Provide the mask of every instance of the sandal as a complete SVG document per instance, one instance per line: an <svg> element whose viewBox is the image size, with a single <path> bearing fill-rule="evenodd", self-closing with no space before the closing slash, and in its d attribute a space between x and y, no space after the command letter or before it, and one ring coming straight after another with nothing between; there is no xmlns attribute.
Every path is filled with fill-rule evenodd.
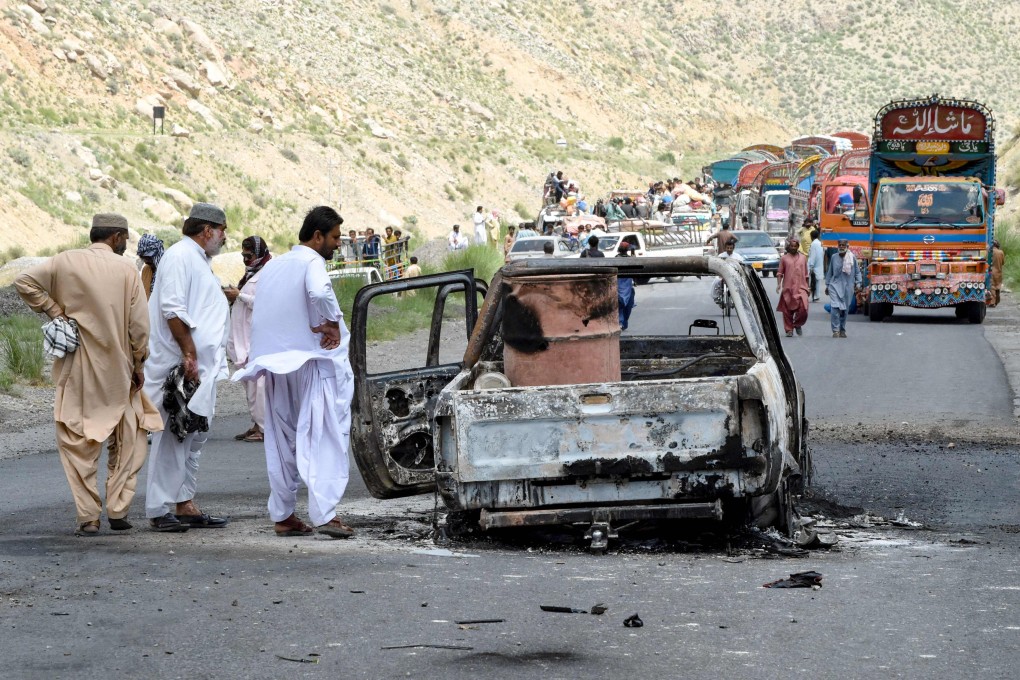
<svg viewBox="0 0 1020 680"><path fill-rule="evenodd" d="M315 528L320 533L335 538L349 538L353 536L355 532L353 528L345 524L339 518L335 518L326 523Z"/></svg>
<svg viewBox="0 0 1020 680"><path fill-rule="evenodd" d="M248 434L242 438L242 441L247 442L264 442L264 435L262 431L255 431Z"/></svg>
<svg viewBox="0 0 1020 680"><path fill-rule="evenodd" d="M304 536L312 534L314 530L313 527L298 519L296 515L293 514L281 522L276 522L274 527L276 535L281 537Z"/></svg>
<svg viewBox="0 0 1020 680"><path fill-rule="evenodd" d="M100 523L97 519L79 524L75 532L75 536L95 536L99 534L100 530Z"/></svg>
<svg viewBox="0 0 1020 680"><path fill-rule="evenodd" d="M238 441L244 441L248 437L258 430L258 425L254 425L246 431L242 433L235 435L234 439Z"/></svg>

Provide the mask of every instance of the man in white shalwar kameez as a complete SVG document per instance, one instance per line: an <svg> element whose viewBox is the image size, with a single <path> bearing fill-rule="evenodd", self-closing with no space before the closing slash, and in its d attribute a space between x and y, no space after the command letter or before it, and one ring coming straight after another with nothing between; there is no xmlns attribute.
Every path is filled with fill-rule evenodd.
<svg viewBox="0 0 1020 680"><path fill-rule="evenodd" d="M308 212L298 236L300 243L287 253L270 261L262 270L253 315L250 355L246 367L234 374L233 380L254 380L264 374L266 398L265 448L271 492L267 508L279 536L308 535L314 530L295 515L299 481L308 487L308 516L319 532L335 538L348 538L355 532L335 514L346 487L349 474L350 407L353 394L353 375L348 358L349 335L325 267L325 260L331 259L340 241L342 218L334 209L322 205Z"/></svg>
<svg viewBox="0 0 1020 680"><path fill-rule="evenodd" d="M187 379L201 381L187 406L190 411L211 421L215 409L216 381L227 377L226 346L229 328L229 306L219 281L211 270L211 257L217 254L225 241L226 217L219 207L205 203L196 203L184 223L182 240L168 248L160 261L149 302L150 327L149 358L145 365L145 393L158 408L166 424L167 413L163 406L164 383L171 371L180 364ZM200 512L193 500L197 487L197 469L202 448L208 438L208 432L189 432L181 442L169 428L153 435L148 467L146 494L146 514L153 530L170 532L198 528L218 528L226 525L227 520Z"/></svg>

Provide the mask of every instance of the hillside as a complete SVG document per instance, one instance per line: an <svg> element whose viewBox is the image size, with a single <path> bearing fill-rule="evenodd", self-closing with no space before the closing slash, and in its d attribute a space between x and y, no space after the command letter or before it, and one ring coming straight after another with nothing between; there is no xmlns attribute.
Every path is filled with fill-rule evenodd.
<svg viewBox="0 0 1020 680"><path fill-rule="evenodd" d="M783 143L795 135L846 128L868 131L874 112L890 98L940 93L983 100L997 114L1000 143L1014 137L1020 54L1014 47L1020 7L986 0L789 1L781 7L762 0L741 3L583 0L553 4L532 1L391 0L387 2L306 0L225 0L217 3L90 0L0 2L0 252L46 253L82 239L86 217L102 209L124 212L138 229L160 230L175 227L192 200L212 200L227 206L234 239L257 232L285 246L307 206L339 201L351 227L402 225L428 235L444 234L452 222L465 220L477 204L495 208L512 220L535 214L542 178L555 167L578 179L589 196L667 175L691 176L704 162L754 142ZM152 105L166 106L165 135L152 135Z"/></svg>

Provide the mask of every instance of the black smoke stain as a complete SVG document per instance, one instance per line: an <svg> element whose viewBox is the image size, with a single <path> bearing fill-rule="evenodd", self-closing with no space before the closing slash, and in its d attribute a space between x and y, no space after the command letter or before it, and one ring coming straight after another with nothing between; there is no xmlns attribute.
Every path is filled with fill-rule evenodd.
<svg viewBox="0 0 1020 680"><path fill-rule="evenodd" d="M502 335L504 343L517 351L527 354L532 354L547 350L549 345L548 341L544 336L543 330L539 319L532 309L525 305L514 295L508 295L504 302L502 325Z"/></svg>

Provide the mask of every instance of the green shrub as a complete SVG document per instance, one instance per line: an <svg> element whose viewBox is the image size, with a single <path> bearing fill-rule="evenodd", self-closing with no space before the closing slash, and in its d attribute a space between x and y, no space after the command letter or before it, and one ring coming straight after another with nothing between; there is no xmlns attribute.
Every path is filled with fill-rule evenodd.
<svg viewBox="0 0 1020 680"><path fill-rule="evenodd" d="M299 157L293 149L287 148L281 148L280 152L283 157L288 160L295 163L300 163Z"/></svg>
<svg viewBox="0 0 1020 680"><path fill-rule="evenodd" d="M7 377L0 380L0 388L6 383L8 389L15 379L37 384L42 382L45 359L43 348L43 341L39 319L35 316L16 314L0 318L0 373L4 373Z"/></svg>
<svg viewBox="0 0 1020 680"><path fill-rule="evenodd" d="M472 268L475 272L475 277L489 282L497 270L503 266L504 258L500 249L482 245L472 245L466 249L449 253L443 262L442 271L454 271Z"/></svg>
<svg viewBox="0 0 1020 680"><path fill-rule="evenodd" d="M528 209L522 202L516 202L513 208L514 212L518 214L523 221L530 221L533 211Z"/></svg>
<svg viewBox="0 0 1020 680"><path fill-rule="evenodd" d="M20 147L10 147L7 151L9 157L18 165L27 169L31 167L32 161L30 156L27 151Z"/></svg>
<svg viewBox="0 0 1020 680"><path fill-rule="evenodd" d="M675 155L671 152L665 152L657 156L657 160L665 164L672 165L676 165L676 159Z"/></svg>
<svg viewBox="0 0 1020 680"><path fill-rule="evenodd" d="M621 137L617 137L613 136L607 141L607 145L612 148L618 150L622 150L624 146L624 141Z"/></svg>

